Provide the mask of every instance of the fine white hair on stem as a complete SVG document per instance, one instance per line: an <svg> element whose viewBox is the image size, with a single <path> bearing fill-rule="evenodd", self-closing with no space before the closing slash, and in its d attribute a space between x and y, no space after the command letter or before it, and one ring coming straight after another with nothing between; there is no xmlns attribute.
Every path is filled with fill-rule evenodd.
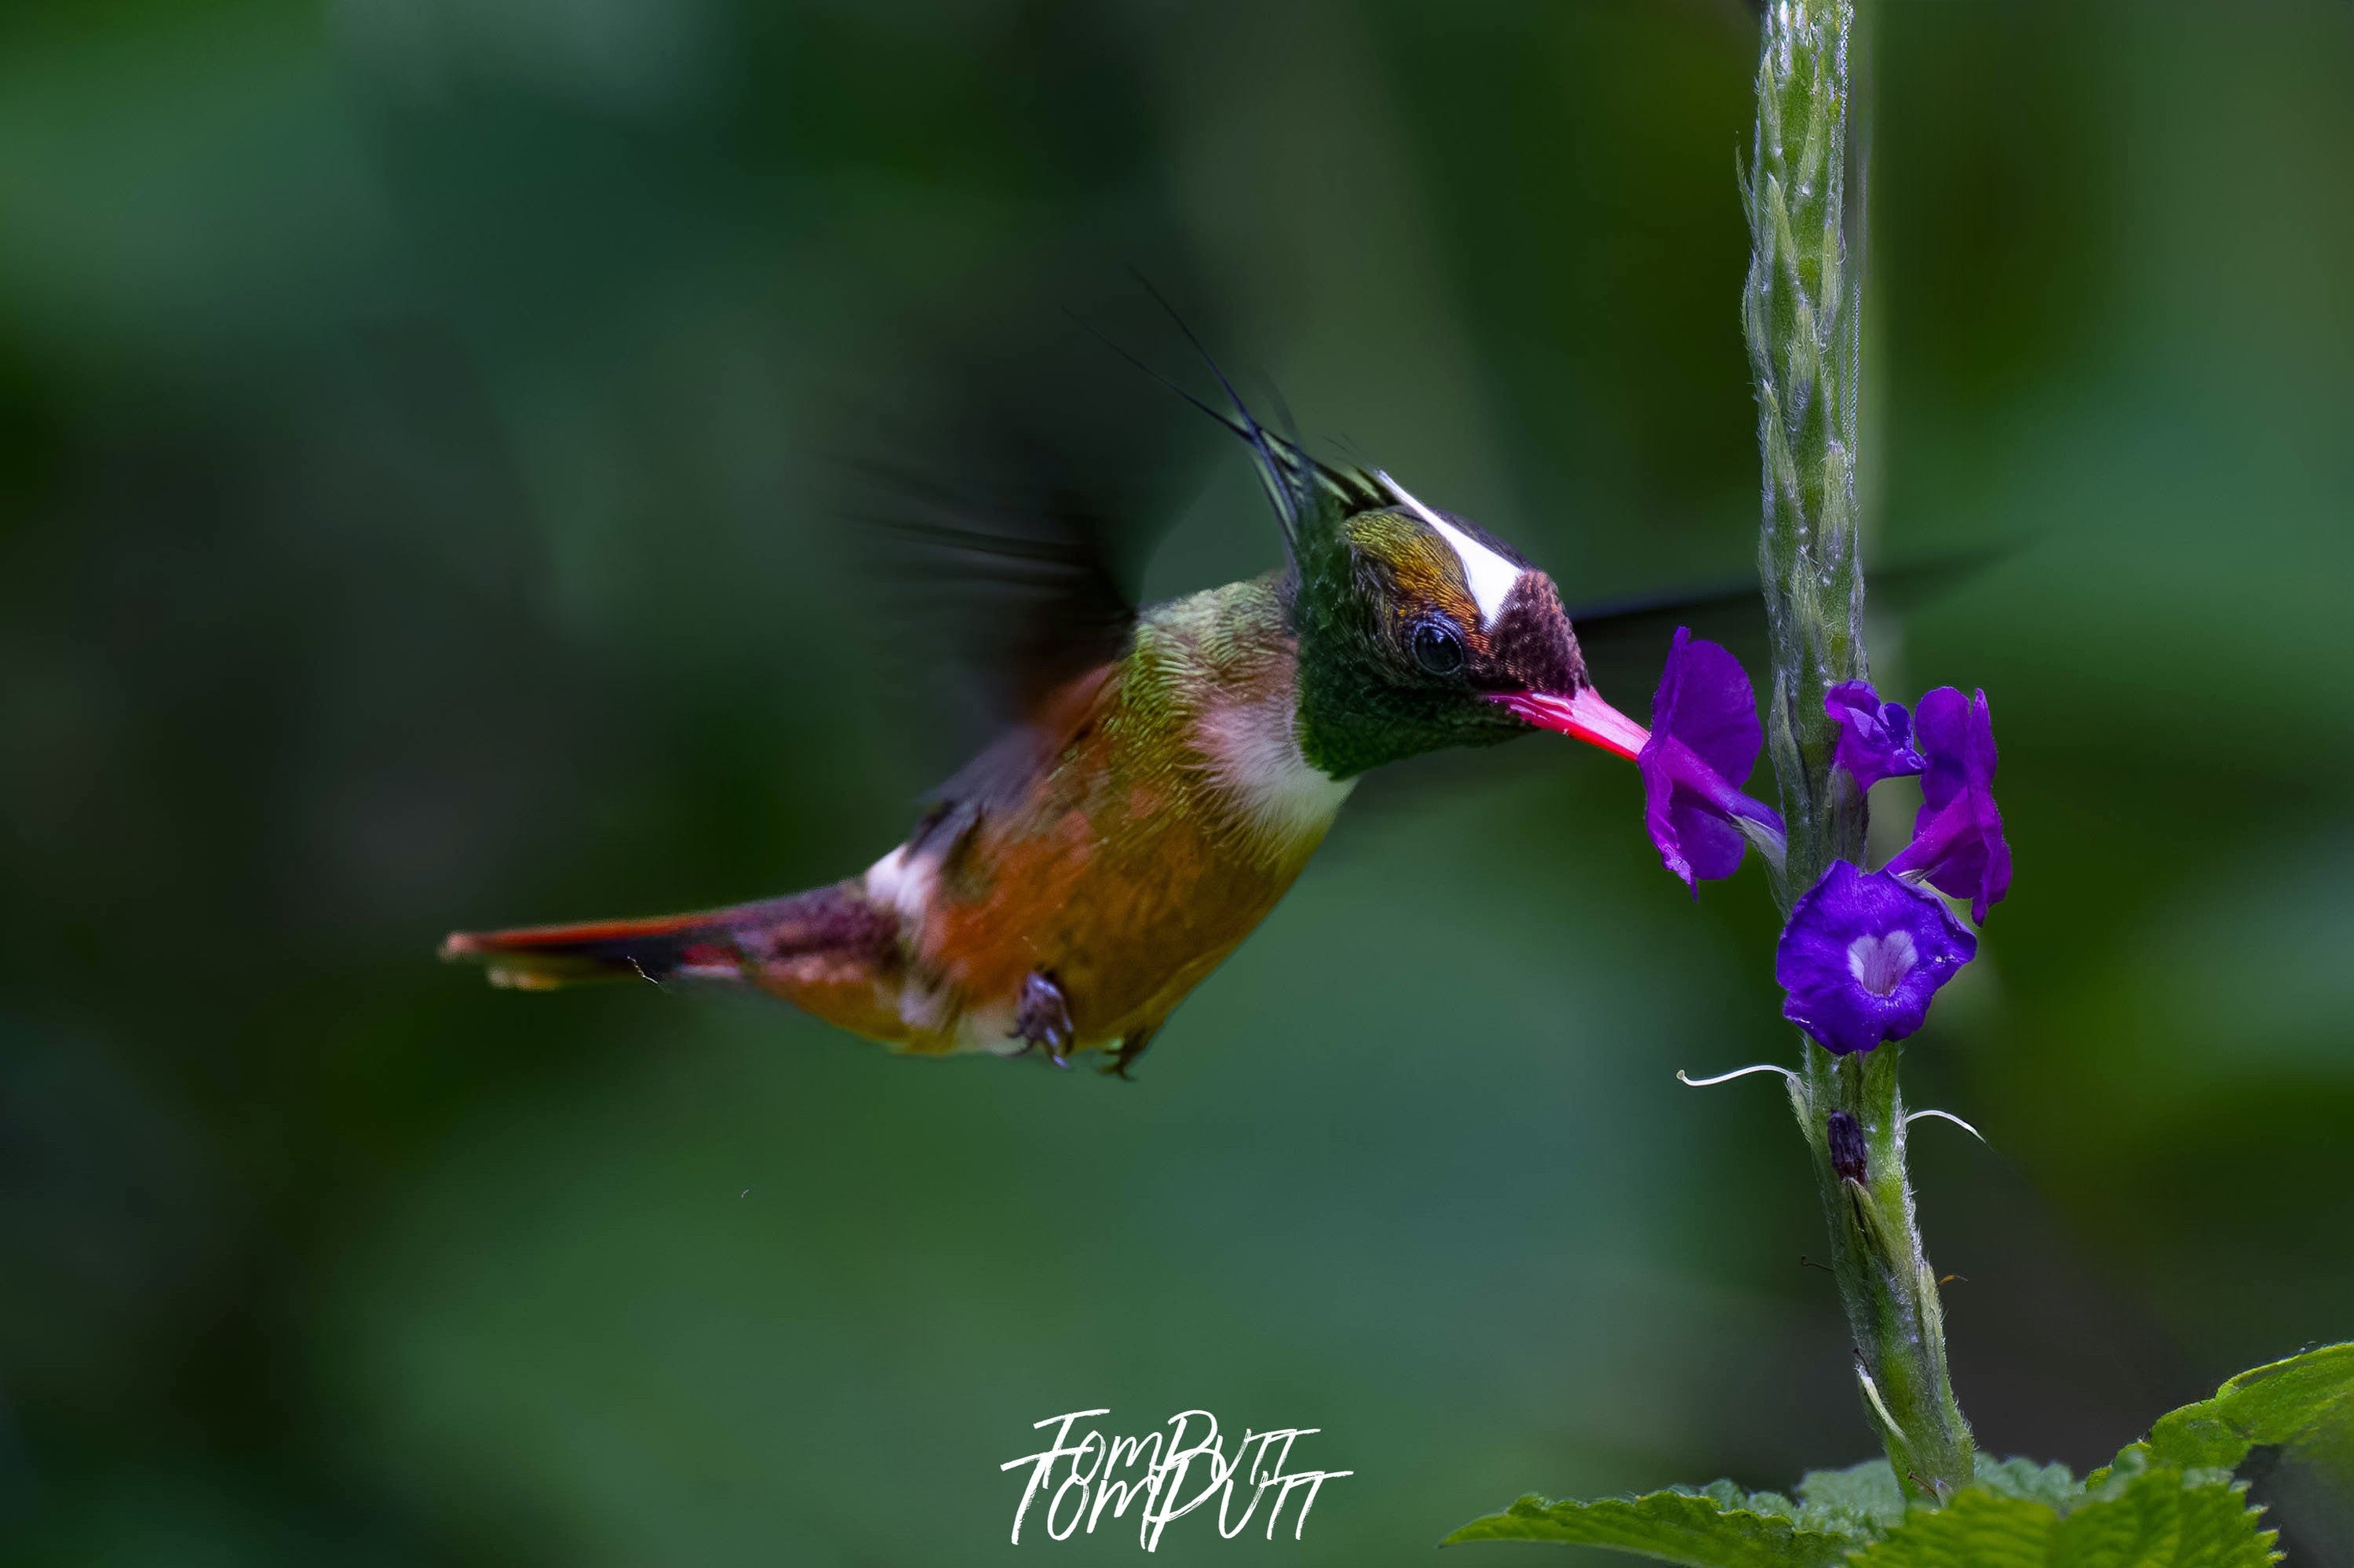
<svg viewBox="0 0 2354 1568"><path fill-rule="evenodd" d="M1913 1111L1904 1118L1904 1123L1908 1128L1913 1121L1925 1118L1933 1118L1946 1120L1961 1128L1982 1143L1987 1141L1984 1137L1974 1126L1953 1113L1938 1109L1930 1108Z"/></svg>
<svg viewBox="0 0 2354 1568"><path fill-rule="evenodd" d="M1787 1068L1773 1064L1760 1064L1747 1066L1707 1078L1691 1078L1683 1069L1677 1069L1676 1075L1680 1081L1689 1086L1699 1087L1712 1086L1741 1077L1760 1073L1772 1073L1780 1075L1788 1082L1797 1082L1797 1075Z"/></svg>

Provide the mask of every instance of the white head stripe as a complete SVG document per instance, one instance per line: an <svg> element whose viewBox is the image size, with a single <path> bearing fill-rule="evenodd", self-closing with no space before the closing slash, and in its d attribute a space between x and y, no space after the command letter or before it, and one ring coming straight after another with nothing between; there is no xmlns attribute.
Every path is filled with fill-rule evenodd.
<svg viewBox="0 0 2354 1568"><path fill-rule="evenodd" d="M1390 490L1448 544L1460 560L1468 589L1479 610L1483 625L1492 624L1523 571L1447 521L1406 491L1384 471L1378 476Z"/></svg>

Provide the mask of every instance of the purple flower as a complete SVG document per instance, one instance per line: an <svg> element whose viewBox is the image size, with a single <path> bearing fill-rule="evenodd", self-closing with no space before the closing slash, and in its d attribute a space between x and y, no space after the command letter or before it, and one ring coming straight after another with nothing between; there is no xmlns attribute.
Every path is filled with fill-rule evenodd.
<svg viewBox="0 0 2354 1568"><path fill-rule="evenodd" d="M1850 681L1832 687L1825 694L1825 711L1840 726L1833 765L1850 772L1861 791L1867 791L1882 779L1923 773L1926 763L1911 746L1911 718L1903 705L1882 702L1869 682Z"/></svg>
<svg viewBox="0 0 2354 1568"><path fill-rule="evenodd" d="M1977 939L1942 902L1882 871L1868 873L1840 860L1796 905L1776 951L1776 979L1787 993L1783 1014L1830 1052L1840 1054L1871 1051L1882 1042L1905 1038L1921 1027L1935 993L1976 955Z"/></svg>
<svg viewBox="0 0 2354 1568"><path fill-rule="evenodd" d="M1778 849L1785 829L1777 812L1741 792L1736 783L1748 778L1763 745L1752 685L1734 656L1715 643L1691 640L1689 628L1679 628L1653 700L1651 735L1637 758L1645 786L1647 827L1668 868L1696 891L1696 880L1730 877L1743 858L1749 836L1741 824L1746 821L1764 843Z"/></svg>
<svg viewBox="0 0 2354 1568"><path fill-rule="evenodd" d="M1954 687L1941 687L1922 697L1916 719L1917 737L1928 766L1923 780L1924 805L1915 821L1912 842L1885 865L1888 872L1924 882L1953 896L1970 898L1973 921L1982 925L1988 906L2006 896L2011 879L2011 859L1992 791L1997 758L1988 702L1982 690L1967 700Z"/></svg>

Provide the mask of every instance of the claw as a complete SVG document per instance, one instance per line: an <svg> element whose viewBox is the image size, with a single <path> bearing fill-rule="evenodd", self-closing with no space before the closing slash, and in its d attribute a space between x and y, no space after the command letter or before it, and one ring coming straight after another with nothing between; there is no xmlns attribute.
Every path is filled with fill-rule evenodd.
<svg viewBox="0 0 2354 1568"><path fill-rule="evenodd" d="M1113 1075L1128 1082L1134 1082L1127 1069L1148 1048L1158 1031L1160 1024L1154 1023L1132 1030L1123 1038L1114 1061L1100 1071L1107 1075Z"/></svg>
<svg viewBox="0 0 2354 1568"><path fill-rule="evenodd" d="M1066 998L1050 973L1035 969L1025 978L1011 1037L1024 1040L1023 1054L1034 1046L1042 1049L1055 1067L1068 1069L1067 1052L1073 1042L1073 1025Z"/></svg>

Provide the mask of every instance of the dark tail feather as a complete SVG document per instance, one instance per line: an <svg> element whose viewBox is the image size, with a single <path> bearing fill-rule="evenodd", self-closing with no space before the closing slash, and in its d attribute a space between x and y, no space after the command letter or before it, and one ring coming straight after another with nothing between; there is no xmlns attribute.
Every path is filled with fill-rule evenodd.
<svg viewBox="0 0 2354 1568"><path fill-rule="evenodd" d="M738 980L747 979L746 967L764 957L778 927L796 925L811 901L834 896L831 889L731 907L674 916L450 935L439 949L443 960L481 962L492 984L530 991L610 980L645 980L659 983L673 979Z"/></svg>

